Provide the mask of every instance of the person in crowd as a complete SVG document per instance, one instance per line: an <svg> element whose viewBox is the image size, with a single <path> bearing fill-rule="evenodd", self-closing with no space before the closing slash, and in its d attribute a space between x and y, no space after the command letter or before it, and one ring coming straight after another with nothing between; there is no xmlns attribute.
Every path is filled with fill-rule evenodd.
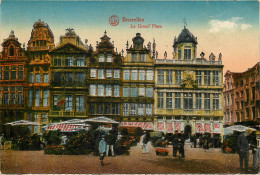
<svg viewBox="0 0 260 175"><path fill-rule="evenodd" d="M68 140L67 136L64 134L64 136L63 134L61 138L62 140L61 144L64 145L68 144L67 143L67 139Z"/></svg>
<svg viewBox="0 0 260 175"><path fill-rule="evenodd" d="M0 137L0 149L4 149L4 145L5 139L3 132Z"/></svg>
<svg viewBox="0 0 260 175"><path fill-rule="evenodd" d="M101 139L99 143L99 152L101 164L101 166L104 166L104 162L103 161L105 156L107 145L106 146L105 136L103 135L102 134Z"/></svg>
<svg viewBox="0 0 260 175"><path fill-rule="evenodd" d="M195 134L194 134L193 138L194 148L196 148L197 144L197 138Z"/></svg>
<svg viewBox="0 0 260 175"><path fill-rule="evenodd" d="M240 162L240 169L243 170L243 162L244 164L245 172L248 172L248 168L249 154L249 142L247 137L249 136L252 131L249 129L247 130L245 131L247 132L244 132L239 135L237 139L237 145L238 151Z"/></svg>
<svg viewBox="0 0 260 175"><path fill-rule="evenodd" d="M183 157L181 158L185 158L184 143L185 145L185 136L183 134L179 133L177 139L177 148L179 152L179 154Z"/></svg>
<svg viewBox="0 0 260 175"><path fill-rule="evenodd" d="M190 143L191 149L193 145L194 147L194 139L192 135L190 138Z"/></svg>
<svg viewBox="0 0 260 175"><path fill-rule="evenodd" d="M150 139L149 134L150 133L146 133L144 137L143 138L143 153L149 153L148 143Z"/></svg>
<svg viewBox="0 0 260 175"><path fill-rule="evenodd" d="M177 133L178 135L178 131L176 129L174 134L173 132L173 134L171 140L173 148L173 156L176 157L177 151L178 138Z"/></svg>
<svg viewBox="0 0 260 175"><path fill-rule="evenodd" d="M259 161L259 157L260 157L258 148L257 147L257 140L255 132L252 132L249 137L249 145L251 150L252 148L253 160L253 169L256 170L257 170Z"/></svg>
<svg viewBox="0 0 260 175"><path fill-rule="evenodd" d="M107 136L106 139L107 147L106 152L106 156L108 156L109 152L109 150L111 150L111 154L114 158L114 145L116 141L114 134L110 131Z"/></svg>

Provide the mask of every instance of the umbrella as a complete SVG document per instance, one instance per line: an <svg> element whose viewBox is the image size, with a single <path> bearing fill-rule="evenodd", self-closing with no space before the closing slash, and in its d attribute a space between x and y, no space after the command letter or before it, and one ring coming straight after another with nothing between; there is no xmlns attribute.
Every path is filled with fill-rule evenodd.
<svg viewBox="0 0 260 175"><path fill-rule="evenodd" d="M9 122L11 123L6 123L6 125L10 125L14 126L21 125L40 125L40 124L36 122L32 122L25 120L18 120L20 121Z"/></svg>
<svg viewBox="0 0 260 175"><path fill-rule="evenodd" d="M112 119L102 116L103 117L98 117L89 119L85 119L84 122L89 123L93 123L108 124L118 124L120 123Z"/></svg>
<svg viewBox="0 0 260 175"><path fill-rule="evenodd" d="M241 125L232 125L232 126L225 128L224 129L224 135L231 134L233 134L234 131L244 132L249 129L253 130L251 131L256 131L256 129L248 127Z"/></svg>
<svg viewBox="0 0 260 175"><path fill-rule="evenodd" d="M77 124L84 123L84 120L80 119L72 119L70 120L69 120L61 122L61 123L68 124Z"/></svg>

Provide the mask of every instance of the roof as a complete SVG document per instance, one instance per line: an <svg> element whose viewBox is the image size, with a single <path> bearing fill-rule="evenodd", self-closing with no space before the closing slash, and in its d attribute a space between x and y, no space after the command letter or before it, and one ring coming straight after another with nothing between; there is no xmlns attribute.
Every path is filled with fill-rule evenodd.
<svg viewBox="0 0 260 175"><path fill-rule="evenodd" d="M243 72L230 72L232 71L228 70L225 75L226 77L229 73L230 74L235 78L238 78L243 76L244 74L254 71L255 69L259 69L259 62L256 64L251 68L250 68L247 70Z"/></svg>
<svg viewBox="0 0 260 175"><path fill-rule="evenodd" d="M177 39L175 37L174 41L174 45L180 43L186 42L190 42L195 44L199 44L197 43L197 39L185 26L184 28L179 35Z"/></svg>

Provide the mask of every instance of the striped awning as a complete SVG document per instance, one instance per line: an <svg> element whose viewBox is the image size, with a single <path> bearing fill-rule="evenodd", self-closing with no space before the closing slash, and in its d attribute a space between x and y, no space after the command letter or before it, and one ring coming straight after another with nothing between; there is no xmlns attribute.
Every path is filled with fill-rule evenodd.
<svg viewBox="0 0 260 175"><path fill-rule="evenodd" d="M153 130L154 128L153 122L122 122L121 121L120 126L129 126L140 127L144 130Z"/></svg>
<svg viewBox="0 0 260 175"><path fill-rule="evenodd" d="M61 123L57 124L51 124L45 129L51 131L56 130L60 130L62 132L73 132L78 130L79 129L84 129L82 128L86 125L82 124L64 124Z"/></svg>

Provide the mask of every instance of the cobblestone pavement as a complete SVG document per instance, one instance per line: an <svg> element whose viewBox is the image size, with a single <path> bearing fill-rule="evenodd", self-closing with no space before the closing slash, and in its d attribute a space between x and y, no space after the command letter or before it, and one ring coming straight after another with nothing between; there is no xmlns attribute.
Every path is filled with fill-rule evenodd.
<svg viewBox="0 0 260 175"><path fill-rule="evenodd" d="M170 151L168 156L163 157L155 155L155 148L149 145L150 152L147 154L142 154L142 150L140 145L131 148L129 155L124 155L112 157L105 157L104 161L105 166L100 166L100 162L98 157L91 155L44 155L43 151L18 151L2 150L1 157L1 172L5 174L23 173L32 173L43 174L41 173L58 174L60 173L65 174L86 174L95 173L95 174L104 173L161 173L202 173L206 174L211 173L218 173L216 174L225 173L233 174L242 173L239 169L239 159L237 154L225 154L221 153L220 149L215 148L215 149L204 150L200 148L192 148L187 144L185 147L186 158L181 160L172 156L172 148L170 145L167 149ZM252 167L252 155L250 155L249 167Z"/></svg>

